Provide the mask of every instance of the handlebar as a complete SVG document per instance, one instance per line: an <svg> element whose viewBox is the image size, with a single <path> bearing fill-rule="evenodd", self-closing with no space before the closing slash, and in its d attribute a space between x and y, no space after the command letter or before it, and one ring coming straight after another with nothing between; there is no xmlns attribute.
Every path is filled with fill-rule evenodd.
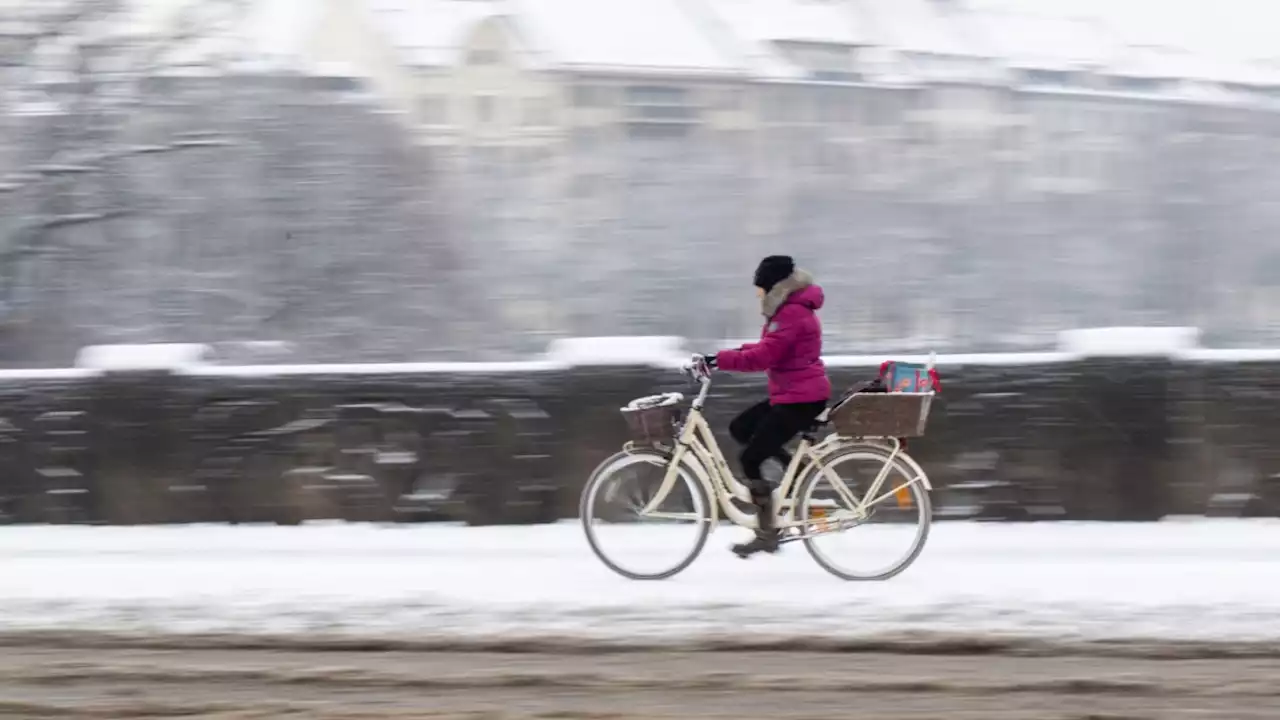
<svg viewBox="0 0 1280 720"><path fill-rule="evenodd" d="M705 356L694 354L689 362L682 365L681 369L683 373L689 376L691 380L700 384L701 388L693 403L693 407L699 409L703 407L711 385L711 369Z"/></svg>
<svg viewBox="0 0 1280 720"><path fill-rule="evenodd" d="M684 364L681 368L684 373L690 376L692 380L705 383L710 381L711 373L711 369L704 355L694 354L689 362Z"/></svg>

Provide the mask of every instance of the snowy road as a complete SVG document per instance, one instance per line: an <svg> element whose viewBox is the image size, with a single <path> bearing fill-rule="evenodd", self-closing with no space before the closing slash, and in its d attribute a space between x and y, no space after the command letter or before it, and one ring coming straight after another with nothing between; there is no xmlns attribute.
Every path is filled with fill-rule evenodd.
<svg viewBox="0 0 1280 720"><path fill-rule="evenodd" d="M475 529L450 526L382 527L334 524L299 527L0 528L0 632L74 632L344 635L428 643L449 638L540 638L654 642L669 637L776 639L791 643L834 643L906 633L968 637L995 633L1045 639L1169 639L1280 642L1280 522L1196 519L1149 524L937 524L921 559L903 575L884 583L851 585L827 576L798 545L778 556L739 561L723 549L740 531L718 530L698 562L668 582L638 583L614 576L591 555L575 522L549 526Z"/></svg>
<svg viewBox="0 0 1280 720"><path fill-rule="evenodd" d="M227 650L93 650L26 648L0 654L0 719L65 718L133 718L343 720L390 718L425 720L688 720L692 718L786 718L871 718L887 720L1274 720L1280 694L1275 682L1280 660L1137 660L1132 658L955 656L825 653L711 653L633 652L581 655L542 653L303 652Z"/></svg>
<svg viewBox="0 0 1280 720"><path fill-rule="evenodd" d="M314 526L303 527L7 528L0 531L0 718L229 718L503 720L874 717L883 720L1273 719L1280 695L1274 680L1280 671L1280 523L1200 520L1143 525L939 524L920 562L886 584L844 584L820 570L802 549L790 546L782 556L739 561L723 550L737 533L717 532L703 557L682 575L661 583L632 583L610 574L589 552L576 524L513 528Z"/></svg>

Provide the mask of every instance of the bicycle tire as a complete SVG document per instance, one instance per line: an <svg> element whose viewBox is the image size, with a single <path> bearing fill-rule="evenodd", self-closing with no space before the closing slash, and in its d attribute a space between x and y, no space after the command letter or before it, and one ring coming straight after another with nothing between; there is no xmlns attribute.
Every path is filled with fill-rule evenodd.
<svg viewBox="0 0 1280 720"><path fill-rule="evenodd" d="M686 557L669 569L654 573L639 573L624 568L608 556L599 543L592 526L592 520L594 516L592 500L612 473L627 467L630 463L645 462L648 457L663 467L668 467L673 457L671 451L655 448L639 448L628 451L621 451L609 457L597 466L584 486L580 499L580 519L591 550L604 565L621 576L634 580L660 580L669 578L688 568L700 555L704 549L711 531L712 501L702 483L683 461L679 470L701 508L701 512L697 524L699 529L695 543Z"/></svg>
<svg viewBox="0 0 1280 720"><path fill-rule="evenodd" d="M899 575L912 565L922 552L929 537L932 521L932 505L928 490L919 482L910 484L913 497L918 506L918 530L911 549L900 561L885 571L866 575L849 573L835 566L814 543L812 538L805 538L803 542L807 551L817 564L831 574L843 580L859 582L884 581ZM893 452L879 445L867 443L852 443L823 459L823 466L836 465L841 459L856 455L875 455L887 463ZM800 517L808 517L812 488L822 475L818 467L812 467L796 490L794 497ZM911 477L910 467L920 467L913 461L905 464L902 459L906 454L900 451L892 461L895 470L905 477ZM840 532L849 532L857 528L850 528Z"/></svg>

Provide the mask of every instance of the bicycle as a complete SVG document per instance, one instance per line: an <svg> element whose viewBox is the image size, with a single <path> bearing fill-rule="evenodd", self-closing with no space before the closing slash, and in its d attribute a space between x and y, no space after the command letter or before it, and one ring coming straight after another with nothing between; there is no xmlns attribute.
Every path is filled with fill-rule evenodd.
<svg viewBox="0 0 1280 720"><path fill-rule="evenodd" d="M776 527L783 533L781 544L802 541L810 555L825 570L846 581L875 581L891 579L909 567L922 551L932 522L931 483L921 466L905 452L903 438L923 436L931 401L938 387L932 355L925 366L897 364L916 373L916 382L899 391L893 382L887 390L849 392L825 410L800 437L799 445L773 494ZM595 555L614 572L634 580L664 580L686 569L701 553L721 514L734 525L752 530L759 526L754 511L743 511L734 502L751 507L748 487L733 476L702 411L712 386L711 371L701 355L681 367L701 387L686 413L682 411L683 393L667 393L638 398L621 409L634 436L620 451L602 462L589 477L581 496L580 513L587 539ZM647 553L669 540L670 532L637 532L653 524L691 523L694 529L688 548L673 564L649 571L626 568L602 548L598 523L614 517L596 509L597 502L619 499L616 482L628 469L662 468L661 482L641 483L641 490L658 486L647 500L627 493L620 524ZM869 572L852 571L840 566L817 546L817 540L867 524L880 511L900 523L914 515L915 532L905 553L893 563ZM834 472L838 466L861 459L880 463L877 472L860 497ZM687 494L676 499L675 508L661 509L679 487ZM814 497L824 479L832 487L828 497ZM816 435L830 424L835 430L820 441ZM881 492L891 474L902 479ZM922 367L932 380L927 386L920 381Z"/></svg>

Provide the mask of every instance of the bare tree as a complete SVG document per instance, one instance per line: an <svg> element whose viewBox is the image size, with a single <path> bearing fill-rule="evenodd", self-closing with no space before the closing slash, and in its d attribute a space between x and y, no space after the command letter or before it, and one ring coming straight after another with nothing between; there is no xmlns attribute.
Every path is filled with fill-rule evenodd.
<svg viewBox="0 0 1280 720"><path fill-rule="evenodd" d="M406 129L349 79L312 77L259 64L235 39L248 7L246 0L201 0L183 5L162 29L141 30L125 2L60 0L21 6L5 18L10 40L6 68L7 173L0 196L4 221L0 238L0 289L10 362L67 362L81 344L104 342L288 340L310 359L397 359L414 356L467 355L469 348L453 330L468 325L479 303L458 286L449 238L433 196L430 157L413 147Z"/></svg>
<svg viewBox="0 0 1280 720"><path fill-rule="evenodd" d="M2 107L11 135L8 182L3 186L7 225L0 253L0 297L8 323L27 321L38 331L77 322L76 288L81 296L92 295L81 281L93 284L94 276L82 277L68 258L82 260L113 246L115 221L141 210L134 203L125 166L139 156L198 151L222 143L215 137L158 136L146 131L142 119L148 111L144 83L175 68L196 41L224 34L248 5L242 0L220 0L183 6L168 28L141 28L133 5L122 0L39 0L10 6L3 18L6 35ZM219 60L208 53L199 59L206 66Z"/></svg>

